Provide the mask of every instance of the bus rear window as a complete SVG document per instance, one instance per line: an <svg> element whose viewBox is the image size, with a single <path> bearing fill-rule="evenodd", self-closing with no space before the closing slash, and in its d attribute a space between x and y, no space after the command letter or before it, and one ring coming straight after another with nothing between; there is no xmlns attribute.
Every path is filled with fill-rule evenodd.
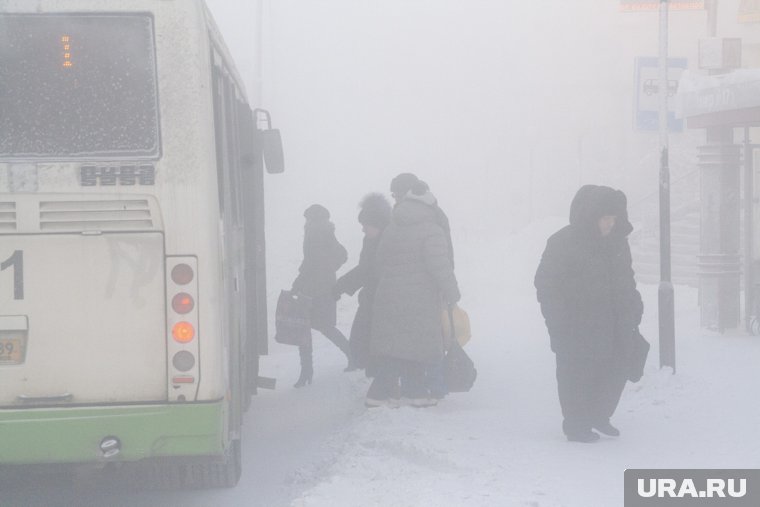
<svg viewBox="0 0 760 507"><path fill-rule="evenodd" d="M145 15L0 15L0 158L39 157L50 158L105 157L144 157L157 156L159 152L159 131L155 52L152 17Z"/></svg>

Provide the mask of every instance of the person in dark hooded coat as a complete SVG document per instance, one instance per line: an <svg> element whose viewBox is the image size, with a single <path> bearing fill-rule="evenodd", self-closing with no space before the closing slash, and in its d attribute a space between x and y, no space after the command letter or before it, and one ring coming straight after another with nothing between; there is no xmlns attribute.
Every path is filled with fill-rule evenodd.
<svg viewBox="0 0 760 507"><path fill-rule="evenodd" d="M390 403L400 386L400 395L409 399L412 405L427 406L435 404L425 378L426 366L439 364L448 347L442 331L441 316L446 307L454 304L461 298L450 256L445 232L436 220L436 200L424 184L417 182L393 209L391 222L385 230L378 245L376 258L378 279L372 313L370 349L376 366L375 378L368 391L365 403L369 406L379 406Z"/></svg>
<svg viewBox="0 0 760 507"><path fill-rule="evenodd" d="M621 191L602 186L586 185L579 189L571 204L570 223L549 238L535 276L537 296L548 329L552 351L556 354L558 393L563 416L563 430L569 441L594 442L600 437L592 428L607 435L618 436L619 432L609 421L616 408L627 379L624 366L624 353L640 322L643 311L643 304L635 283L630 250L627 237L633 229L627 215L625 195Z"/></svg>
<svg viewBox="0 0 760 507"><path fill-rule="evenodd" d="M293 291L299 292L312 298L311 311L311 328L320 332L336 345L350 359L350 351L348 341L336 326L336 301L333 295L333 289L336 282L336 272L347 260L347 250L336 240L334 224L330 220L329 210L318 204L314 204L304 211L305 220L303 251L304 257L297 277L292 286ZM307 343L299 348L301 364L301 373L294 387L302 387L313 380L312 343L310 338Z"/></svg>
<svg viewBox="0 0 760 507"><path fill-rule="evenodd" d="M367 368L369 364L369 347L371 328L372 305L377 284L377 277L375 263L375 256L382 232L390 222L391 214L391 207L389 201L380 193L371 193L364 197L360 204L360 211L358 219L364 233L363 243L358 265L338 279L333 292L338 299L343 293L353 295L358 290L358 307L353 322L349 340L351 352L351 361L346 369L348 371Z"/></svg>

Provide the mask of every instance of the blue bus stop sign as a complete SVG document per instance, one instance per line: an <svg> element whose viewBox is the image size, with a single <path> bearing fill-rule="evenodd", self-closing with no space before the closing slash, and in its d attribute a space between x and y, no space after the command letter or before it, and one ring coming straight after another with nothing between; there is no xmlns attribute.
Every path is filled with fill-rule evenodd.
<svg viewBox="0 0 760 507"><path fill-rule="evenodd" d="M634 85L636 90L635 95L635 129L643 131L657 131L659 127L660 88L659 77L659 59L655 57L637 57L635 61L635 74ZM682 73L688 66L688 60L684 58L668 58L668 128L670 132L683 132L683 120L675 117L675 103L674 98L678 88L678 83Z"/></svg>

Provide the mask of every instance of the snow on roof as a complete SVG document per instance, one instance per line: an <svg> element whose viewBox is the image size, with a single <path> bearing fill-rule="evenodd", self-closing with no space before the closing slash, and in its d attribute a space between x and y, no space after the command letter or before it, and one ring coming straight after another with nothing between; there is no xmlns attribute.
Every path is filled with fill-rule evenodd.
<svg viewBox="0 0 760 507"><path fill-rule="evenodd" d="M683 72L675 99L677 116L681 118L740 109L760 107L760 69L740 69L726 74L716 75L706 75L691 71Z"/></svg>

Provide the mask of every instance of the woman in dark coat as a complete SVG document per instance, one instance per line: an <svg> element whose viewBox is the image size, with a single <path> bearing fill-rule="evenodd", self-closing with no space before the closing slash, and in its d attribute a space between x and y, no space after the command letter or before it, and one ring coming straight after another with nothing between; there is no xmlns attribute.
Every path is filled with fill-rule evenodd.
<svg viewBox="0 0 760 507"><path fill-rule="evenodd" d="M367 394L366 405L378 406L388 403L396 394L399 381L402 396L409 398L412 405L425 406L433 404L425 378L426 366L439 363L447 348L442 331L441 317L445 308L456 303L460 297L444 231L436 222L435 199L424 184L418 184L394 207L390 225L385 229L377 249L378 284L373 305L370 349L377 369L375 378Z"/></svg>
<svg viewBox="0 0 760 507"><path fill-rule="evenodd" d="M338 279L334 291L337 299L343 294L353 295L358 290L358 306L351 329L350 340L351 359L347 371L367 368L369 361L370 326L372 311L372 305L377 282L375 263L375 256L382 232L390 222L391 210L390 202L381 194L373 193L364 197L360 204L361 211L358 216L358 220L362 226L364 237L358 265Z"/></svg>
<svg viewBox="0 0 760 507"><path fill-rule="evenodd" d="M308 296L312 298L311 313L311 328L317 330L325 336L350 358L348 341L336 326L336 302L333 296L333 288L336 282L336 271L347 261L347 253L344 247L337 241L328 210L319 204L314 204L305 210L304 215L306 219L303 248L304 258L299 270L299 274L293 283L292 290ZM310 338L307 343L299 348L301 365L301 373L294 387L301 387L312 381L313 374L312 351L312 343Z"/></svg>
<svg viewBox="0 0 760 507"><path fill-rule="evenodd" d="M612 436L619 436L619 431L608 422L618 403L627 378L624 366L624 352L641 320L643 305L636 286L627 236L633 230L627 215L625 194L608 187L587 185L578 191L571 205L570 223L549 238L535 277L537 295L550 337L551 347L556 354L558 391L563 417L563 430L569 441L594 442L600 438L591 428Z"/></svg>

